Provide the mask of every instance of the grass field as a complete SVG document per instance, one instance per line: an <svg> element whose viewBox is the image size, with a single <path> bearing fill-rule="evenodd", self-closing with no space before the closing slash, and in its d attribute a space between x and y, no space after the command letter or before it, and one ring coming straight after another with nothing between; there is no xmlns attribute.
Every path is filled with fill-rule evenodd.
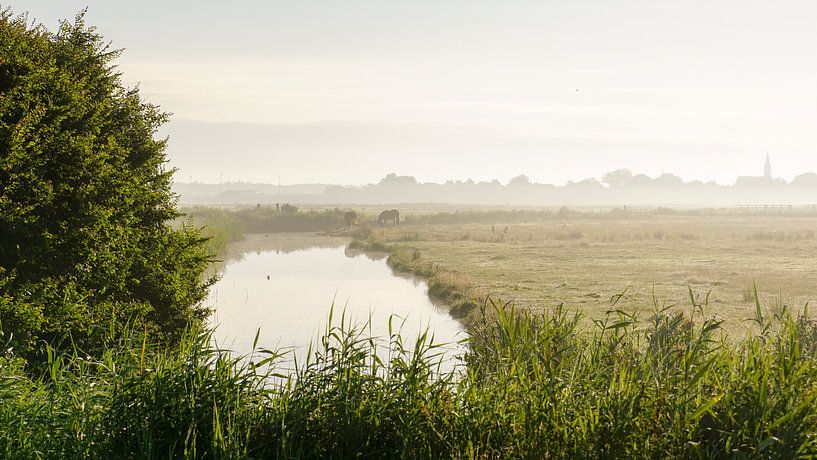
<svg viewBox="0 0 817 460"><path fill-rule="evenodd" d="M725 330L736 331L747 328L754 306L753 284L757 284L761 302L771 312L779 312L785 306L796 312L817 298L817 216L810 214L750 214L689 212L685 214L640 213L619 210L611 212L576 213L558 212L523 215L495 213L478 222L455 222L443 214L409 217L400 227L374 227L373 241L393 245L406 268L436 274L469 296L511 300L518 306L536 309L564 304L569 309L581 310L589 318L601 318L620 293L624 292L616 307L633 311L652 312L655 303L691 309L690 288L698 303L707 304L709 312L725 320Z"/></svg>

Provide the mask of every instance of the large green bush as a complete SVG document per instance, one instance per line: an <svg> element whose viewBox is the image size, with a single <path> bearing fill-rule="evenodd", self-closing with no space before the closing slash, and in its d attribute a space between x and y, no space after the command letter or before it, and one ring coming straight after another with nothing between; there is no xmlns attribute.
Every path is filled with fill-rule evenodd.
<svg viewBox="0 0 817 460"><path fill-rule="evenodd" d="M81 13L74 22L63 22L55 33L4 10L0 14L0 321L5 338L13 337L12 344L23 352L38 340L72 339L81 346L93 349L106 334L96 332L101 328L121 327L124 323L142 323L163 338L174 338L185 326L198 321L206 313L199 306L209 284L200 277L208 262L199 233L187 228L171 229L166 222L179 216L170 187L173 170L166 167L165 140L155 140L156 129L167 120L167 114L141 99L137 89L125 88L113 63L120 52L112 49L94 29L85 25Z"/></svg>

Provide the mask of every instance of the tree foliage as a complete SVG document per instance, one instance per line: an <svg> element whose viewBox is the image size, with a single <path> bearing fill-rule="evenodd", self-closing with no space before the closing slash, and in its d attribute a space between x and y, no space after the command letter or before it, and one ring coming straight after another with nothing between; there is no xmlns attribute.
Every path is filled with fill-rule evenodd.
<svg viewBox="0 0 817 460"><path fill-rule="evenodd" d="M157 130L169 115L142 100L137 89L125 87L113 62L120 55L79 14L74 22L64 21L55 33L7 10L0 12L0 220L0 321L5 339L24 349L38 339L52 340L68 336L81 346L94 347L99 328L123 327L128 322L154 330L164 338L174 338L185 326L199 321L206 313L199 305L210 283L201 277L208 260L197 231L188 228L172 229L167 222L179 216L170 187L173 170L166 168L166 140L155 139Z"/></svg>
<svg viewBox="0 0 817 460"><path fill-rule="evenodd" d="M627 184L633 178L633 173L628 169L619 169L607 173L602 176L602 182L610 187L619 187Z"/></svg>

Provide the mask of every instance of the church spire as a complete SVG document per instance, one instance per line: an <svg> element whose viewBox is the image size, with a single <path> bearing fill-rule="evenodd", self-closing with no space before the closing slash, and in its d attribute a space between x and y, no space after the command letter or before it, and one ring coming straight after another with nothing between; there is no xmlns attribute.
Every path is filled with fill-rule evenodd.
<svg viewBox="0 0 817 460"><path fill-rule="evenodd" d="M770 158L768 154L767 152L764 169L764 176L767 180L772 178L771 171L772 170L771 165Z"/></svg>

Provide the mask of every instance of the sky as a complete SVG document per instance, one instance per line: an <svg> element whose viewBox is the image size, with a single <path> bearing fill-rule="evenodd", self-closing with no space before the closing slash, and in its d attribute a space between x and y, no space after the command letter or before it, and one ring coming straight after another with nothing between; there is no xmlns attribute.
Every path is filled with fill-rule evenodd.
<svg viewBox="0 0 817 460"><path fill-rule="evenodd" d="M118 63L126 85L138 85L144 98L174 115L160 134L169 136L168 156L179 181L366 184L378 181L389 172L413 176L422 182L507 179L523 173L536 182L561 184L624 168L654 176L668 172L686 179L732 183L739 175L760 175L767 152L771 156L774 175L788 180L805 171L817 171L817 59L813 59L817 36L817 3L810 1L519 0L493 1L222 1L0 0L0 4L52 28L87 6L86 21L124 52Z"/></svg>

